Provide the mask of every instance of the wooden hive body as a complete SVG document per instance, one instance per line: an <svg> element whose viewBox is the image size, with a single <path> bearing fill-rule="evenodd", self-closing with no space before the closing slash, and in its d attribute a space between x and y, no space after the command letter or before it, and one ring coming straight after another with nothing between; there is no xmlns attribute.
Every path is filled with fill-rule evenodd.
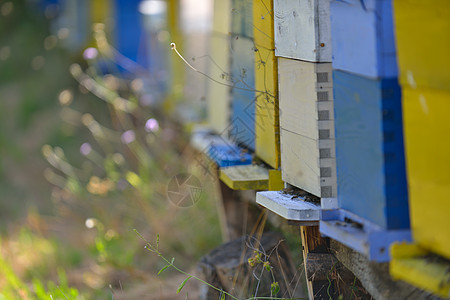
<svg viewBox="0 0 450 300"><path fill-rule="evenodd" d="M375 80L340 71L333 71L335 104L336 154L339 207L347 210L386 229L400 229L409 227L408 202L405 171L401 101L401 93L396 78Z"/></svg>

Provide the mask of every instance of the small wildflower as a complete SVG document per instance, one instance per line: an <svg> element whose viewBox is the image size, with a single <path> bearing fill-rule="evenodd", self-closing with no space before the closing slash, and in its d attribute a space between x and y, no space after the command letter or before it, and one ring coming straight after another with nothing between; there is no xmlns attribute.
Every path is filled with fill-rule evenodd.
<svg viewBox="0 0 450 300"><path fill-rule="evenodd" d="M123 133L121 137L121 141L125 144L129 144L133 142L135 139L135 135L134 131L130 130L128 130Z"/></svg>
<svg viewBox="0 0 450 300"><path fill-rule="evenodd" d="M256 266L255 265L255 262L253 258L249 258L248 260L248 264L252 267Z"/></svg>
<svg viewBox="0 0 450 300"><path fill-rule="evenodd" d="M267 261L266 260L263 264L264 268L269 272L273 269L272 268L269 262Z"/></svg>
<svg viewBox="0 0 450 300"><path fill-rule="evenodd" d="M85 156L89 155L92 150L92 148L90 144L86 142L87 143L83 143L80 147L80 153Z"/></svg>
<svg viewBox="0 0 450 300"><path fill-rule="evenodd" d="M95 59L98 55L98 50L96 48L90 47L86 49L85 49L83 53L83 58L86 60L90 60Z"/></svg>
<svg viewBox="0 0 450 300"><path fill-rule="evenodd" d="M147 132L155 132L159 130L159 124L157 120L153 118L149 118L151 119L147 120L146 125L145 123L145 128Z"/></svg>

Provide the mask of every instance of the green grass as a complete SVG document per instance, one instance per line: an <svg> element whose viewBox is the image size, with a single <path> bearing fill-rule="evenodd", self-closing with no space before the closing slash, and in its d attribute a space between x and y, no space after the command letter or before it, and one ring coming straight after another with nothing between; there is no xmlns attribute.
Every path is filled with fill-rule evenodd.
<svg viewBox="0 0 450 300"><path fill-rule="evenodd" d="M0 17L0 47L10 47L10 57L0 62L0 190L2 197L0 208L0 299L51 299L89 299L112 299L113 292L144 287L150 294L158 292L160 287L152 282L161 266L159 260L146 254L143 243L131 229L136 228L146 236L161 236L161 246L167 255L176 257L178 265L186 269L192 268L199 257L222 242L215 203L216 192L204 177L201 181L205 184L205 195L195 206L188 208L177 208L168 201L165 190L170 178L180 172L190 171L191 158L182 155L187 139L154 111L145 107L126 115L91 94L83 94L68 69L78 55L58 46L46 51L43 40L51 34L47 21L31 12L22 1L15 0L11 14ZM90 113L98 123L110 129L115 138L99 140L82 122L81 114ZM149 117L159 118L161 129L147 140L143 125ZM120 135L131 128L138 134L138 140L126 146L120 141ZM73 101L68 105L60 106L57 95L64 90L72 91ZM98 155L86 157L80 154L80 144L89 142ZM104 193L100 193L93 177L98 177L101 184L114 183ZM42 68L31 68L33 59L38 56L44 57ZM175 132L176 140L165 140L167 129ZM76 115L71 121L61 119L68 111ZM95 226L87 228L85 224L87 220L95 221ZM47 158L41 154L44 145L48 154ZM73 171L60 168L60 163ZM105 78L98 78L100 85Z"/></svg>

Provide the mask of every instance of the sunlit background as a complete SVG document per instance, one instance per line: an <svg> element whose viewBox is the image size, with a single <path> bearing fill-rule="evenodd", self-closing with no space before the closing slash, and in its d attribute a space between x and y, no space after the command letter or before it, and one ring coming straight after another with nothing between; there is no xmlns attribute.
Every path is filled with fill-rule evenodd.
<svg viewBox="0 0 450 300"><path fill-rule="evenodd" d="M134 229L153 244L159 234L159 247L166 257L175 257L178 266L191 271L200 257L223 241L216 204L218 200L217 183L198 163L185 135L190 123L205 119L206 76L192 72L186 77L187 65L169 49L171 41L200 70L209 65L207 37L211 30L211 0L164 1L160 0L31 1L0 1L0 299L67 299L176 299L176 289L184 277L169 270L157 276L164 263L159 257L144 249L144 243ZM195 174L202 183L202 197L193 207L181 208L169 202L167 195L167 185L172 177L183 172ZM187 286L191 294L195 296L196 288ZM180 9L174 11L174 2Z"/></svg>

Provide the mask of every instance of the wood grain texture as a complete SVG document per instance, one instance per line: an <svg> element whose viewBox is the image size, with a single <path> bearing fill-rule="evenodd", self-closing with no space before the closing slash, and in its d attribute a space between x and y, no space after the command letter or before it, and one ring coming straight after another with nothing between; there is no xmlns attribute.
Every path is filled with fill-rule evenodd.
<svg viewBox="0 0 450 300"><path fill-rule="evenodd" d="M331 42L330 19L330 7L329 0L275 0L274 5L275 29L275 41L276 55L287 58L291 58L313 62L331 62Z"/></svg>
<svg viewBox="0 0 450 300"><path fill-rule="evenodd" d="M254 28L255 58L255 87L256 91L255 116L255 133L256 139L255 144L255 148L256 155L272 167L278 169L280 164L279 118L278 97L277 64L274 48L273 31L273 1L265 0L258 0L253 3Z"/></svg>
<svg viewBox="0 0 450 300"><path fill-rule="evenodd" d="M325 238L321 236L319 230L319 226L300 226L300 230L302 245L302 250L304 262L305 270L305 274L307 274L307 267L306 263L308 260L308 254L312 252L327 253L327 242ZM317 280L307 279L307 284L309 299L326 299L331 294L333 294L330 280Z"/></svg>
<svg viewBox="0 0 450 300"><path fill-rule="evenodd" d="M375 80L339 71L333 71L333 77L335 101L336 158L337 166L338 198L339 206L352 212L384 228L391 229L409 228L408 200L407 195L404 155L401 96L400 90L396 79Z"/></svg>
<svg viewBox="0 0 450 300"><path fill-rule="evenodd" d="M334 131L334 117L331 63L312 63L289 59L279 58L279 81L281 148L281 163L283 180L320 197L332 198L337 196L335 162Z"/></svg>
<svg viewBox="0 0 450 300"><path fill-rule="evenodd" d="M450 259L450 220L449 216L450 208L450 203L447 198L450 192L450 175L448 168L450 161L447 150L450 145L450 141L446 137L450 129L450 124L448 120L448 114L450 107L450 92L427 89L403 89L403 101L406 157L407 163L411 218L411 224L414 240L422 247Z"/></svg>
<svg viewBox="0 0 450 300"><path fill-rule="evenodd" d="M430 1L418 0L394 0L394 9L398 60L400 71L400 81L404 87L416 88L417 87L443 89L450 90L450 55L450 33L450 10L450 2L445 0Z"/></svg>
<svg viewBox="0 0 450 300"><path fill-rule="evenodd" d="M347 0L345 1L333 0L330 4L332 46L333 64L333 68L354 73L372 78L387 77L393 77L397 76L397 69L395 43L391 0L367 0L363 1L357 0Z"/></svg>
<svg viewBox="0 0 450 300"><path fill-rule="evenodd" d="M282 180L291 184L319 197L329 198L333 197L337 194L336 185L336 166L334 157L326 158L320 158L319 143L318 141L281 129L281 134L282 146L281 150L282 164Z"/></svg>
<svg viewBox="0 0 450 300"><path fill-rule="evenodd" d="M280 125L282 128L315 140L319 139L319 129L327 129L321 127L330 126L334 118L332 96L332 71L330 63L318 64L289 59L279 58L279 67L280 109ZM328 101L318 101L318 92L324 92L328 93ZM330 130L330 138L334 137L334 130ZM319 110L321 113L321 118L319 121Z"/></svg>

